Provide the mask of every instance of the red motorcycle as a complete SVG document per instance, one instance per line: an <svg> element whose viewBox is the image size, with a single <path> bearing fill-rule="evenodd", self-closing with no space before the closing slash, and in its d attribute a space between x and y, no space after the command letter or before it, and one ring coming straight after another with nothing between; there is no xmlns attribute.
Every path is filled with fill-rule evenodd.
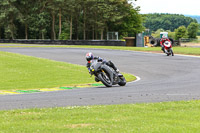
<svg viewBox="0 0 200 133"><path fill-rule="evenodd" d="M174 56L173 50L172 47L172 43L170 41L166 41L162 44L164 45L164 51L167 55L167 56L171 55Z"/></svg>

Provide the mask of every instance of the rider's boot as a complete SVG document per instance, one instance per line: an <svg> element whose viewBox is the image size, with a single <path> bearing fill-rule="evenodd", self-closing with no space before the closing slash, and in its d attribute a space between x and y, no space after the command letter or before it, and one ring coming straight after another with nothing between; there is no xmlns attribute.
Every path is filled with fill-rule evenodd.
<svg viewBox="0 0 200 133"><path fill-rule="evenodd" d="M99 82L99 80L96 76L95 78L95 81L98 82Z"/></svg>
<svg viewBox="0 0 200 133"><path fill-rule="evenodd" d="M118 73L119 73L119 69L114 70Z"/></svg>
<svg viewBox="0 0 200 133"><path fill-rule="evenodd" d="M164 47L161 48L161 49L163 52L164 54L165 52Z"/></svg>
<svg viewBox="0 0 200 133"><path fill-rule="evenodd" d="M123 76L119 71L119 69L117 69L115 70L118 76L119 77L123 77Z"/></svg>

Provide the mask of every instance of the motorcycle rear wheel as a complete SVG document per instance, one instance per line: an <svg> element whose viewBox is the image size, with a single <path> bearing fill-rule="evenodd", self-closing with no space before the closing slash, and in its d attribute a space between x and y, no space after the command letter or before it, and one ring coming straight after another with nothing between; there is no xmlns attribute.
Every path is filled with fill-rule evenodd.
<svg viewBox="0 0 200 133"><path fill-rule="evenodd" d="M174 55L173 50L171 48L171 53L173 57Z"/></svg>
<svg viewBox="0 0 200 133"><path fill-rule="evenodd" d="M118 84L118 85L123 86L127 85L126 84L126 79L123 77L119 77L120 81Z"/></svg>

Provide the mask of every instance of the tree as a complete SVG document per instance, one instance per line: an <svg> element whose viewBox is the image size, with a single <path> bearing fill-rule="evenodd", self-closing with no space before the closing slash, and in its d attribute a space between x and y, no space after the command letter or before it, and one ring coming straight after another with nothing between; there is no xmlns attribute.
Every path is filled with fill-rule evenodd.
<svg viewBox="0 0 200 133"><path fill-rule="evenodd" d="M65 25L63 26L65 26L63 30L64 30L65 34L64 32L62 36L65 35L68 35L64 38L69 38L71 40L72 40L73 32L73 21L75 17L74 17L77 12L75 12L76 0L64 0L62 4L63 5L62 8L62 16L64 17L65 23L64 21ZM70 33L65 33L68 32ZM69 34L69 37L68 36Z"/></svg>
<svg viewBox="0 0 200 133"><path fill-rule="evenodd" d="M187 30L185 26L181 26L175 30L175 40L179 40L181 38L187 38Z"/></svg>
<svg viewBox="0 0 200 133"><path fill-rule="evenodd" d="M197 34L199 37L200 35L200 25L199 23L199 28Z"/></svg>
<svg viewBox="0 0 200 133"><path fill-rule="evenodd" d="M19 19L19 13L15 6L14 6L10 3L13 1L7 0L2 0L1 3L1 12L0 19L2 22L0 23L3 23L5 28L5 34L6 38L10 39L14 39L16 36L17 28L15 24L15 23L17 20L18 17Z"/></svg>
<svg viewBox="0 0 200 133"><path fill-rule="evenodd" d="M19 17L18 18L21 23L24 24L25 30L24 29L25 33L25 39L28 39L28 29L30 22L31 18L31 14L33 13L32 11L33 7L32 9L32 4L29 4L33 1L31 0L10 0L10 2L9 3L15 7L19 13Z"/></svg>
<svg viewBox="0 0 200 133"><path fill-rule="evenodd" d="M126 0L101 0L101 2L98 2L97 5L97 18L96 25L97 25L101 35L101 41L103 38L103 34L105 28L108 32L108 24L111 23L118 23L126 16L127 16L129 10L126 10L126 6L130 6ZM130 9L129 7L127 8Z"/></svg>
<svg viewBox="0 0 200 133"><path fill-rule="evenodd" d="M129 15L126 17L125 18L125 22L123 23L124 27L124 31L134 34L140 33L141 32L145 29L142 24L143 19L139 14L138 12L139 10L130 9Z"/></svg>
<svg viewBox="0 0 200 133"><path fill-rule="evenodd" d="M55 0L47 0L47 9L48 11L51 15L51 21L52 19L51 28L51 39L54 40L56 39L56 33L55 29L56 21L56 14L59 14L59 8L60 10L59 6L59 2Z"/></svg>
<svg viewBox="0 0 200 133"><path fill-rule="evenodd" d="M192 22L197 22L197 20L190 17L187 17L183 15L175 14L163 14L156 13L152 14L148 14L142 15L145 17L144 26L149 29L153 31L156 31L157 29L161 29L173 31L179 27L183 25L183 26L188 27L188 25Z"/></svg>
<svg viewBox="0 0 200 133"><path fill-rule="evenodd" d="M134 36L138 33L140 33L145 29L143 25L142 24L143 20L143 16L139 14L139 9L140 11L139 7L134 8L130 5L126 5L121 9L125 11L123 19L117 23L113 24L115 23L111 23L107 26L111 27L109 29L112 31L118 31L121 39L122 38L125 36Z"/></svg>
<svg viewBox="0 0 200 133"><path fill-rule="evenodd" d="M138 12L140 8L134 7L128 2L130 0L64 0L1 0L0 9L0 38L11 39L17 38L34 39L43 39L48 38L54 39L58 38L67 39L104 39L106 35L105 33L109 31L118 31L120 35L131 32L131 33L135 33L140 32L143 28L142 23L143 19Z"/></svg>
<svg viewBox="0 0 200 133"><path fill-rule="evenodd" d="M191 38L195 38L196 40L197 33L199 28L199 24L197 23L192 22L187 28L188 33L188 37Z"/></svg>
<svg viewBox="0 0 200 133"><path fill-rule="evenodd" d="M4 18L3 12L2 8L3 10L3 5L4 4L0 4L0 39L3 37L2 32L3 32L3 28L2 28L4 24L3 18ZM3 3L3 1L1 2Z"/></svg>

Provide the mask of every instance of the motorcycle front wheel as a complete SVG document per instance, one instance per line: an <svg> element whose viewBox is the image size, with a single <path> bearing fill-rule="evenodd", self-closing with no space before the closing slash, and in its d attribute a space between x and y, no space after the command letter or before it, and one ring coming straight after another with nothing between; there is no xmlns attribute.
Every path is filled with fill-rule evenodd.
<svg viewBox="0 0 200 133"><path fill-rule="evenodd" d="M112 87L112 82L111 81L108 73L104 71L104 72L99 73L98 75L98 79L107 87Z"/></svg>

